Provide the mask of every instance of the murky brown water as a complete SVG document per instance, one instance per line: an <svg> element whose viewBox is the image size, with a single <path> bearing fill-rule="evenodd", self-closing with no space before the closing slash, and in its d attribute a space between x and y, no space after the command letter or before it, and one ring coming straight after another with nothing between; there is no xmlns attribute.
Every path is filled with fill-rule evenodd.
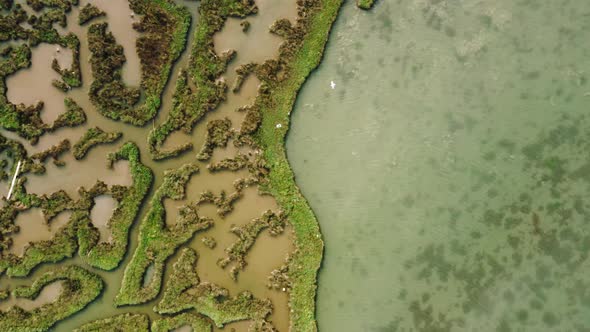
<svg viewBox="0 0 590 332"><path fill-rule="evenodd" d="M95 198L95 204L91 211L90 217L93 225L99 230L100 236L100 242L109 242L111 239L111 232L108 227L108 221L112 215L113 211L117 206L117 202L112 196L106 195L102 195Z"/></svg>
<svg viewBox="0 0 590 332"><path fill-rule="evenodd" d="M78 198L79 196L77 191L79 187L90 188L99 180L104 182L110 186L117 184L119 185L128 186L132 184L129 166L128 162L123 160L114 163L112 169L107 168L107 158L105 153L101 154L102 150L113 151L117 145L108 147L104 146L97 147L89 152L87 156L87 161L81 163L76 161L71 154L65 155L60 159L66 162L66 166L60 167L56 166L51 163L46 165L47 171L47 175L27 175L27 182L26 187L28 192L38 194L49 194L63 188L72 198ZM55 179L55 181L47 181L48 176ZM95 167L88 167L94 163ZM67 179L67 181L59 181L63 180Z"/></svg>
<svg viewBox="0 0 590 332"><path fill-rule="evenodd" d="M88 123L76 128L62 128L51 134L44 135L34 147L13 134L1 131L3 135L19 140L32 153L44 150L67 138L74 144L88 128L98 126L104 130L123 132L123 138L114 144L97 146L91 149L83 161L76 161L69 152L60 158L67 163L65 167L56 167L50 162L46 163L47 171L44 175L27 175L26 191L38 194L51 193L63 188L73 199L78 197L77 190L79 186L90 187L98 180L112 184L131 185L128 161L119 161L112 170L106 167L106 154L115 150L123 142L131 140L138 145L142 154L142 162L152 169L155 175L153 190L161 183L163 171L192 161L205 140L206 124L210 120L228 117L237 130L245 114L234 111L239 107L251 103L257 92L259 81L252 76L246 79L239 93L228 92L227 99L217 110L206 115L190 135L175 132L166 142L163 148L172 147L190 140L195 146L194 150L177 158L159 162L150 160L146 145L147 132L152 125L138 128L111 121L97 114L88 99L87 88L92 80L88 59L90 54L84 37L88 25L83 27L77 25L78 8L74 8L68 19L68 30L77 34L82 41L80 49L83 87L64 93L51 86L51 78L36 89L41 95L29 93L28 84L34 80L20 72L9 79L10 101L24 102L29 105L39 99L45 101L44 121L50 123L64 110L63 97L72 97L87 113ZM228 289L232 295L249 289L257 298L270 298L275 308L271 319L280 332L288 330L288 294L267 289L266 284L271 271L282 265L287 253L292 250L292 237L290 227L281 235L273 238L263 231L247 257L248 265L238 276L238 283L230 279L229 268L224 270L217 266L217 260L225 256L224 250L238 238L229 231L232 225L243 224L259 216L266 210L278 210L275 200L269 196L260 196L253 187L245 189L243 198L236 203L234 211L222 219L217 215L215 207L205 204L199 213L215 220L215 226L206 232L199 233L187 244L197 250L200 257L197 269L201 279L216 283ZM258 15L248 18L252 28L245 34L241 31L240 20L230 19L222 32L215 36L216 49L220 52L227 48L235 49L238 55L225 76L230 86L235 76L234 69L243 63L260 62L275 56L282 39L269 33L268 28L273 21L279 18L290 18L293 22L296 14L295 0L272 1L262 0L257 2L260 10ZM124 45L127 59L123 72L125 83L137 86L140 76L139 64L134 46L137 33L129 27L133 19L127 2L119 0L92 0L95 5L107 12L106 20L118 43ZM120 268L107 272L91 269L102 277L106 284L105 292L81 314L66 320L56 326L55 331L70 331L84 322L126 312L139 312L157 318L152 309L155 301L139 306L114 309L113 300L118 291L124 268ZM202 162L200 173L192 177L187 187L187 199L179 201L166 199L164 203L167 213L166 224L173 224L179 207L198 198L201 192L209 190L218 195L223 189L228 195L234 191L233 183L236 179L249 176L248 171L210 173ZM110 235L106 225L117 203L109 196L98 196L91 217L94 225L100 229L101 241L108 240ZM33 51L33 66L29 71L47 78L53 71L49 68L54 45L42 45ZM170 80L163 95L162 110L153 123L163 122L171 106L171 98L178 71L187 65L188 54L186 50L174 66ZM16 235L21 250L27 242L42 240L34 236L44 220L22 213L16 223L26 223L28 228ZM238 150L230 143L227 148L215 150L211 161L217 161L248 150L243 148ZM129 254L136 248L139 220L131 230ZM28 280L3 278L2 284L12 287L22 284L29 284ZM206 248L201 241L203 236L213 237L218 243L214 249ZM228 324L224 331L233 328L242 332L249 326L249 322ZM31 274L31 280L57 265L43 265ZM198 3L188 1L181 3L189 8L195 21ZM51 224L44 236L50 238L55 231L60 215ZM84 265L77 256L66 263ZM125 266L132 255L127 255L121 265ZM145 203L140 212L141 217L147 209ZM171 270L167 268L164 277L165 282ZM192 42L193 21L188 48ZM87 0L82 0L80 6L85 5ZM177 260L175 254L169 262ZM44 64L43 55L49 59ZM62 48L59 56L65 54Z"/></svg>
<svg viewBox="0 0 590 332"><path fill-rule="evenodd" d="M297 15L296 1L278 0L261 0L256 1L259 11L256 16L249 17L245 20L251 23L248 32L243 32L240 23L244 20L236 18L229 18L222 31L217 34L214 38L216 52L219 54L227 50L232 49L237 51L236 57L233 63L229 67L226 76L230 83L235 76L234 70L240 65L252 62L259 63L272 58L276 57L279 45L282 43L282 38L268 32L270 27L278 18L288 18L294 25Z"/></svg>
<svg viewBox="0 0 590 332"><path fill-rule="evenodd" d="M33 208L19 213L15 221L21 230L12 237L13 243L9 250L15 255L22 256L26 248L30 242L35 242L51 240L53 236L62 226L66 225L69 220L71 213L67 211L61 213L54 217L50 222L46 222L41 209L37 208Z"/></svg>

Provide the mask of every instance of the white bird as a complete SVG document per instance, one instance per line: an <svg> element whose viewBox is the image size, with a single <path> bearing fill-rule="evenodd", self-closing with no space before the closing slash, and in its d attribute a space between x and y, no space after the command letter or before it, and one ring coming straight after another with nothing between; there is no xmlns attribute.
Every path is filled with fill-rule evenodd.
<svg viewBox="0 0 590 332"><path fill-rule="evenodd" d="M330 84L331 88L334 89L335 89L336 85L334 81L331 81Z"/></svg>

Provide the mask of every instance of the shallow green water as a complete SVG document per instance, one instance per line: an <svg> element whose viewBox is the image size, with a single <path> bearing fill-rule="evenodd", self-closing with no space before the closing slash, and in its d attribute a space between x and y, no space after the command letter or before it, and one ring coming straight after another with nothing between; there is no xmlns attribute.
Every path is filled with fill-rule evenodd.
<svg viewBox="0 0 590 332"><path fill-rule="evenodd" d="M320 331L584 331L590 330L590 203L590 86L587 79L590 68L590 2L579 0L540 1L528 0L463 1L429 0L380 0L371 13L361 12L348 0L337 21L321 67L306 84L297 103L288 142L289 157L301 187L318 216L326 242L325 260L319 278L318 313Z"/></svg>

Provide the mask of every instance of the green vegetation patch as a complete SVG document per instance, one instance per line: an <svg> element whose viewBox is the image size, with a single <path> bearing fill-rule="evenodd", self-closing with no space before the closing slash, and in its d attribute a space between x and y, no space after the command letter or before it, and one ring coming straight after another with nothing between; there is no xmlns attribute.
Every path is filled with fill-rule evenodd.
<svg viewBox="0 0 590 332"><path fill-rule="evenodd" d="M63 100L66 107L66 112L59 114L57 118L52 125L48 130L53 131L63 127L75 127L81 125L85 123L87 119L86 115L84 111L73 99L67 97Z"/></svg>
<svg viewBox="0 0 590 332"><path fill-rule="evenodd" d="M164 206L164 199L169 198L177 201L185 198L185 187L192 175L198 172L199 168L196 164L186 164L177 169L165 172L163 182L153 195L147 214L141 222L139 232L139 243L130 261L125 270L121 288L115 300L116 305L127 305L143 303L155 298L160 290L165 262L175 251L177 247L189 240L197 231L206 229L212 226L212 220L198 215L196 204L187 204L180 208L174 224L170 226L166 225L166 212ZM147 282L143 281L149 267L153 267L153 273Z"/></svg>
<svg viewBox="0 0 590 332"><path fill-rule="evenodd" d="M9 298L10 294L9 290L5 289L1 289L3 290L0 290L0 300L5 300Z"/></svg>
<svg viewBox="0 0 590 332"><path fill-rule="evenodd" d="M70 49L72 53L72 64L70 68L61 68L57 59L53 59L51 68L61 76L61 80L55 80L51 83L59 89L63 91L67 91L74 87L81 87L80 50L79 52L80 42L77 36L73 33L62 35L53 27L56 22L64 29L67 24L67 12L69 12L71 7L71 3L56 1L48 1L46 4L51 8L44 10L39 16L35 15L28 16L27 21L32 29L26 30L28 39L31 46L35 46L41 43L46 43L56 45L58 50L62 47ZM58 3L68 3L66 7L58 5Z"/></svg>
<svg viewBox="0 0 590 332"><path fill-rule="evenodd" d="M366 10L368 10L372 8L376 0L357 0L356 3L359 8Z"/></svg>
<svg viewBox="0 0 590 332"><path fill-rule="evenodd" d="M15 190L15 200L0 210L0 222L6 230L10 230L7 235L18 231L18 227L13 224L19 212L32 208L41 208L47 221L63 211L70 210L72 211L69 221L53 235L51 240L29 243L21 257L6 251L0 252L0 271L6 271L7 275L24 277L28 275L33 269L43 263L54 263L73 256L78 248L77 239L77 231L78 225L88 219L94 203L94 198L109 192L109 187L99 180L89 191L82 187L78 190L80 197L79 201L74 201L63 191L59 191L52 194L39 196L26 193L21 181ZM5 242L4 247L8 248L10 244L10 237L4 237Z"/></svg>
<svg viewBox="0 0 590 332"><path fill-rule="evenodd" d="M59 158L61 154L70 150L70 143L68 139L64 139L64 140L48 149L32 155L31 159L35 160L39 160L41 162L45 162L47 158L51 157L54 163L58 166L63 166L64 164Z"/></svg>
<svg viewBox="0 0 590 332"><path fill-rule="evenodd" d="M43 172L43 170L35 165L29 158L26 150L22 144L14 140L12 140L0 135L0 153L2 156L0 160L0 179L4 180L8 180L10 175L14 174L17 165L15 164L20 160L28 162L22 168L32 172ZM0 216L0 229L2 229L2 220L4 220L2 216Z"/></svg>
<svg viewBox="0 0 590 332"><path fill-rule="evenodd" d="M201 150L198 154L196 158L201 161L210 159L212 155L214 149L220 147L226 147L229 139L232 135L231 126L231 121L227 118L219 120L212 120L207 123L207 135L205 141Z"/></svg>
<svg viewBox="0 0 590 332"><path fill-rule="evenodd" d="M191 20L190 14L186 8L176 5L173 1L163 0L130 0L131 9L142 16L140 22L134 24L134 28L141 33L136 42L137 50L141 66L141 87L145 94L145 101L139 106L140 96L140 89L135 87L127 87L123 81L121 75L122 66L126 60L123 51L123 47L117 43L111 32L107 32L107 23L92 24L89 29L88 37L91 54L91 63L94 80L91 85L89 95L92 102L97 108L100 113L109 118L140 126L144 125L149 121L154 118L161 104L161 95L168 79L173 63L178 59L186 44L188 30Z"/></svg>
<svg viewBox="0 0 590 332"><path fill-rule="evenodd" d="M75 329L74 332L103 332L110 331L125 332L129 331L140 332L145 332L149 331L149 324L150 322L148 316L141 314L127 313L97 320L83 325L80 327Z"/></svg>
<svg viewBox="0 0 590 332"><path fill-rule="evenodd" d="M285 260L284 264L282 264L278 269L274 269L268 277L268 281L267 286L269 289L273 289L279 291L284 291L291 290L292 284L289 275L289 268L291 265L292 258L295 253L290 253Z"/></svg>
<svg viewBox="0 0 590 332"><path fill-rule="evenodd" d="M243 190L247 187L255 184L259 181L255 178L249 177L251 178L240 178L234 181L233 185L236 191L228 195L223 189L219 195L215 195L212 191L207 190L201 193L197 201L197 205L206 204L214 204L217 208L217 213L220 217L224 217L233 210L234 205L243 195Z"/></svg>
<svg viewBox="0 0 590 332"><path fill-rule="evenodd" d="M206 236L201 239L203 240L201 240L204 245L210 249L214 249L215 248L217 244L216 240L212 237L208 236Z"/></svg>
<svg viewBox="0 0 590 332"><path fill-rule="evenodd" d="M246 63L248 64L243 64L241 65L235 70L237 75L233 85L232 88L232 92L236 93L239 92L247 76L253 72L257 67L257 63Z"/></svg>
<svg viewBox="0 0 590 332"><path fill-rule="evenodd" d="M69 12L73 5L78 5L78 0L69 0L71 1L65 0L27 0L26 2L33 10L37 11L41 11L45 9L52 8L59 9L64 12Z"/></svg>
<svg viewBox="0 0 590 332"><path fill-rule="evenodd" d="M9 10L11 7L13 3L13 0L1 0L0 3L0 8L4 9L5 10Z"/></svg>
<svg viewBox="0 0 590 332"><path fill-rule="evenodd" d="M105 144L112 143L116 141L122 136L122 132L106 132L101 129L102 128L96 127L88 129L88 131L73 145L73 153L74 157L78 160L83 159L89 150L93 147L100 144Z"/></svg>
<svg viewBox="0 0 590 332"><path fill-rule="evenodd" d="M173 270L164 292L162 299L154 309L157 313L164 314L175 313L194 308L198 313L208 317L220 328L229 323L242 320L265 321L272 310L272 305L269 300L259 300L255 298L248 292L241 293L234 297L230 297L227 290L216 285L206 282L200 282L196 269L198 255L192 248L183 248L179 258L173 266Z"/></svg>
<svg viewBox="0 0 590 332"><path fill-rule="evenodd" d="M40 242L27 248L23 257L18 257L8 252L8 250L12 244L11 235L20 230L15 223L16 218L19 213L33 207L41 208L44 213L46 221L50 221L55 215L64 210L64 206L70 201L65 192L58 192L49 196L45 195L41 196L27 194L24 189L24 183L27 177L20 177L15 184L12 197L0 210L0 273L8 269L9 275L26 275L39 261L54 261L70 255L70 246L68 228L69 224L55 235L63 241L61 247L54 250L47 250L47 256L41 255L39 251L44 251L51 246L51 242ZM21 161L20 174L31 173L41 174L45 171L43 164L34 161L43 160L51 156L55 158L67 148L69 144L66 140L47 150L32 156L37 159L29 158L23 145L13 140L8 139L0 135L0 151L7 159L0 160L0 175L5 181L16 172L18 162ZM9 160L12 161L9 167Z"/></svg>
<svg viewBox="0 0 590 332"><path fill-rule="evenodd" d="M7 87L6 86L6 77L24 68L28 68L31 64L31 50L27 44L15 47L8 46L2 49L1 53L0 64L0 122L3 128L7 130L17 132L20 136L33 142L37 141L39 136L43 134L44 125L40 115L40 107L27 107L24 105L15 105L9 102L6 96Z"/></svg>
<svg viewBox="0 0 590 332"><path fill-rule="evenodd" d="M162 147L166 138L174 131L181 130L186 133L192 132L192 126L186 126L189 115L187 112L192 111L188 107L193 104L187 104L186 101L192 98L193 92L189 86L188 79L188 74L186 70L182 70L179 74L176 82L175 91L172 98L172 109L165 121L150 131L148 138L148 144L151 157L155 160L161 160L175 157L186 151L192 149L192 143L188 142L174 148L165 150Z"/></svg>
<svg viewBox="0 0 590 332"><path fill-rule="evenodd" d="M0 209L0 246L0 272L5 272L11 276L26 276L37 266L43 263L54 263L73 256L77 250L84 261L92 266L107 270L117 267L124 256L127 249L129 229L151 185L153 178L151 170L140 162L139 151L135 144L130 142L125 144L116 152L109 155L110 164L122 159L129 161L133 183L128 187L114 185L110 187L100 181L88 190L82 188L78 190L80 199L75 201L70 198L65 191L61 190L48 195L39 196L25 193L23 185L24 178L20 179L14 194L15 200ZM69 221L55 233L51 240L29 243L22 256L15 255L7 250L11 245L10 236L19 231L15 223L18 213L31 208L41 208L47 222L63 211L72 211ZM109 194L119 203L108 222L111 238L109 242L99 242L99 232L92 224L90 213L96 197ZM33 158L45 158L44 151L41 156L33 156Z"/></svg>
<svg viewBox="0 0 590 332"><path fill-rule="evenodd" d="M82 85L81 78L81 72L79 60L79 43L77 37L71 34L66 37L71 39L73 43L67 42L66 45L72 50L73 56L73 62L71 68L61 68L57 59L53 59L52 64L52 69L56 72L61 76L62 80L53 80L52 85L61 90L66 92L75 87L78 87Z"/></svg>
<svg viewBox="0 0 590 332"><path fill-rule="evenodd" d="M234 157L229 158L225 158L217 162L214 162L207 165L207 169L211 172L228 171L235 172L246 168L256 181L257 182L263 180L268 172L266 165L266 163L258 151L253 152L243 153L238 152ZM244 142L234 142L234 144L240 146ZM252 183L244 183L244 185L249 185Z"/></svg>
<svg viewBox="0 0 590 332"><path fill-rule="evenodd" d="M230 231L238 237L238 240L225 250L228 256L218 261L218 265L224 269L232 262L236 264L230 269L230 275L233 280L237 280L237 274L247 266L246 255L254 244L258 236L263 230L268 229L271 236L276 236L283 233L286 220L283 213L276 214L268 209L262 216L242 225L232 227Z"/></svg>
<svg viewBox="0 0 590 332"><path fill-rule="evenodd" d="M238 17L242 18L257 12L257 8L252 0L205 0L200 3L199 12L200 16L195 31L195 36L189 60L189 70L181 72L175 88L173 99L173 106L164 122L160 124L150 132L148 139L149 148L153 159L158 160L176 156L192 148L192 144L185 144L166 151L161 151L161 147L166 139L172 132L181 130L189 134L198 121L208 112L214 110L225 97L227 84L218 78L226 71L227 65L236 53L231 51L218 56L215 51L213 41L213 35L221 30L228 17Z"/></svg>
<svg viewBox="0 0 590 332"><path fill-rule="evenodd" d="M7 6L10 8L3 8L11 11L5 15L1 15L2 21L1 19L2 28L0 32L0 41L19 40L19 39L26 40L28 37L28 31L20 25L27 21L27 13L20 4L16 4L11 10L12 3L9 4L3 1L2 7ZM10 0L2 0L7 1L13 2Z"/></svg>
<svg viewBox="0 0 590 332"><path fill-rule="evenodd" d="M207 165L207 169L211 172L216 172L224 170L234 171L238 171L245 168L249 166L250 164L248 157L244 154L238 153L235 157L231 158L225 158L217 162Z"/></svg>
<svg viewBox="0 0 590 332"><path fill-rule="evenodd" d="M15 105L6 99L6 77L21 69L30 67L31 51L30 46L35 46L42 42L67 48L72 51L73 60L71 68L61 68L56 58L52 63L52 68L61 76L61 80L54 80L51 84L64 91L81 86L81 74L79 58L79 40L75 34L60 35L53 26L56 22L65 28L66 20L66 15L63 7L56 2L38 16L34 15L28 16L19 4L15 5L9 13L1 19L3 30L0 34L0 41L19 40L19 39L28 40L28 44L17 46L6 46L0 50L0 124L4 129L18 133L22 137L29 140L34 144L46 131L54 129L59 126L50 127L41 120L40 113L44 105L41 101L33 105ZM25 22L30 25L32 29L25 29L20 24ZM41 3L40 8L44 8L46 4ZM70 5L64 6L69 10Z"/></svg>
<svg viewBox="0 0 590 332"><path fill-rule="evenodd" d="M92 75L94 79L90 86L89 95L90 100L100 113L109 118L117 120L124 118L134 119L134 115L130 114L134 105L139 102L140 96L140 89L126 86L122 79L122 69L123 65L126 61L123 46L117 44L115 39L111 32L107 31L108 23L97 23L91 25L88 30L88 43L91 54L90 63L91 63Z"/></svg>
<svg viewBox="0 0 590 332"><path fill-rule="evenodd" d="M110 242L98 242L99 234L88 218L78 226L77 233L80 245L79 254L89 265L106 270L112 270L120 264L127 250L129 229L134 220L145 197L151 186L153 179L153 175L150 169L141 163L139 149L134 143L128 142L121 147L118 151L109 155L109 160L111 164L119 160L128 160L133 183L130 187L113 186L110 191L117 201L118 205L108 223L108 228L111 234Z"/></svg>
<svg viewBox="0 0 590 332"><path fill-rule="evenodd" d="M212 325L208 320L199 314L191 313L183 313L173 316L169 316L158 319L152 323L150 329L150 321L148 316L144 314L125 313L111 317L101 319L85 324L73 331L76 332L99 332L108 331L127 332L131 331L136 332L169 332L184 326L190 326L194 332L212 332Z"/></svg>
<svg viewBox="0 0 590 332"><path fill-rule="evenodd" d="M184 326L190 326L194 332L208 332L212 331L212 325L207 319L200 315L193 313L182 313L171 317L167 317L156 320L152 325L151 332L166 332L173 331Z"/></svg>
<svg viewBox="0 0 590 332"><path fill-rule="evenodd" d="M286 157L284 142L289 122L289 116L294 104L298 91L313 69L317 67L321 60L331 27L338 13L343 0L311 0L299 4L300 16L296 25L286 30L286 42L281 45L279 64L282 71L281 79L277 79L276 70L264 73L260 68L256 74L262 82L261 93L256 99L253 109L258 108L263 117L259 128L255 135L254 139L264 152L263 156L270 171L262 188L272 194L277 200L281 208L286 214L294 229L296 250L293 256L289 270L289 275L292 285L289 302L291 310L290 320L292 331L317 331L315 317L315 297L317 272L320 266L323 250L323 243L317 220L307 202L295 184L293 173ZM276 124L283 124L279 129Z"/></svg>
<svg viewBox="0 0 590 332"><path fill-rule="evenodd" d="M82 8L81 8L79 13L78 20L79 25L83 25L95 18L101 17L106 15L106 13L95 6L89 3L88 3Z"/></svg>
<svg viewBox="0 0 590 332"><path fill-rule="evenodd" d="M240 26L242 27L242 31L245 33L249 31L251 25L249 21L245 20L244 20L240 22Z"/></svg>
<svg viewBox="0 0 590 332"><path fill-rule="evenodd" d="M51 240L42 241L31 243L26 247L23 256L17 256L8 252L2 252L0 259L0 271L6 271L6 275L13 276L24 277L30 274L33 269L43 263L54 263L73 256L77 248L76 237L76 225L78 220L85 215L80 212L73 212L67 224L57 231Z"/></svg>
<svg viewBox="0 0 590 332"><path fill-rule="evenodd" d="M68 266L56 269L47 272L34 281L30 287L18 287L13 291L13 295L17 297L32 299L36 298L44 287L56 281L63 281L63 286L62 291L58 298L52 302L27 312L19 307L14 307L4 312L0 311L0 331L26 332L35 331L47 331L57 322L81 310L99 296L103 288L103 281L95 274L76 266Z"/></svg>
<svg viewBox="0 0 590 332"><path fill-rule="evenodd" d="M191 23L191 16L187 8L177 5L174 1L164 0L130 0L130 7L137 13L143 15L140 22L133 27L141 34L136 44L142 71L141 87L146 91L146 102L138 109L137 114L144 114L146 121L154 117L161 104L161 95L171 73L172 66L186 47L188 31Z"/></svg>

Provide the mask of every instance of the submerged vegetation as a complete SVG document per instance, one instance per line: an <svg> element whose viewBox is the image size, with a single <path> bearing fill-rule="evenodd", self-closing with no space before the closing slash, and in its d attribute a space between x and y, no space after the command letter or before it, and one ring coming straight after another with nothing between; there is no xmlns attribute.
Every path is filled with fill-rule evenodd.
<svg viewBox="0 0 590 332"><path fill-rule="evenodd" d="M247 269L247 257L263 230L273 236L282 234L287 223L293 225L296 249L284 265L274 271L269 280L270 288L289 295L291 330L312 331L316 329L314 315L316 279L323 247L316 219L296 186L284 152L284 139L296 94L309 73L318 65L332 24L342 0L309 0L297 2L298 22L278 19L269 30L284 39L277 59L238 65L231 91L237 95L249 74L261 81L253 104L239 106L236 118L214 113L227 96L226 70L238 52L231 50L218 54L214 46L214 35L222 30L228 18L240 18L242 31L248 32L259 10L254 0L201 0L186 63L182 61L178 74L171 71L187 45L192 15L181 3L170 0L128 0L134 29L140 34L135 43L141 74L139 87L126 84L121 74L127 60L123 47L115 38L112 23L106 15L96 4L78 8L77 22L85 32L90 53L88 104L67 93L82 85L79 36L59 32L67 29L67 16L79 2L63 0L32 0L26 2L36 13L30 16L19 4L2 4L11 10L0 21L7 28L0 32L0 40L17 42L0 50L0 126L35 145L46 134L59 135L76 126L79 140L61 139L47 145L52 147L30 155L23 143L0 135L0 179L9 184L11 193L0 207L0 273L9 276L29 277L41 264L60 264L42 276L29 288L15 288L13 295L35 299L43 287L55 281L64 281L64 289L56 300L28 312L15 308L0 313L0 330L45 330L81 309L101 294L103 283L98 276L79 267L59 263L77 254L81 264L107 271L117 268L129 252L130 258L113 304L118 307L146 303L160 297L153 310L162 317L151 320L147 315L130 313L103 318L81 326L75 331L170 331L186 325L199 332L248 319L251 331L275 331L272 302L255 289L234 294L211 280L200 280L197 271L198 253L193 249L195 234L223 226L234 240L211 269L226 268L236 284L239 272ZM65 110L51 125L40 118L45 106L42 100L32 105L13 104L6 98L6 77L31 66L31 53L39 43L49 43L73 50L72 68L61 68L56 59L51 67L62 78L51 83L65 94ZM49 159L63 170L89 172L99 167L75 168L80 163L88 163L87 153L98 144L111 144L105 168L125 159L129 165L132 184L124 187L102 179L78 188L75 196L64 189L41 194L29 185L27 177L53 171L46 165ZM67 213L67 221L51 231L51 239L28 242L21 255L13 252L14 239L21 233L15 219L23 212L39 209L48 228L60 213ZM279 212L266 211L258 218L236 226L217 222L233 213L249 186L257 189L256 194L270 194L278 202ZM105 224L99 227L91 214L101 196L111 197L116 203ZM207 117L202 138L167 147L165 141L178 130L195 138L194 127ZM128 134L123 125L112 120L141 127L154 120L139 142L116 143ZM227 245L221 235L201 237L208 254L215 254L217 242ZM157 119L166 86L173 88L171 108ZM207 181L199 182L201 176L233 179L228 185L214 190ZM167 160L191 150L194 144L202 144L200 150L179 163ZM87 123L96 111L113 125ZM154 161L145 166L140 159L140 146ZM138 235L132 248L129 235L136 219ZM161 165L174 165L170 171L157 171ZM164 281L165 269L171 265L170 277ZM201 191L186 195L193 185ZM269 276L260 277L263 288ZM206 216L212 204L214 216ZM170 211L168 202L178 209ZM208 171L198 174L205 165Z"/></svg>

